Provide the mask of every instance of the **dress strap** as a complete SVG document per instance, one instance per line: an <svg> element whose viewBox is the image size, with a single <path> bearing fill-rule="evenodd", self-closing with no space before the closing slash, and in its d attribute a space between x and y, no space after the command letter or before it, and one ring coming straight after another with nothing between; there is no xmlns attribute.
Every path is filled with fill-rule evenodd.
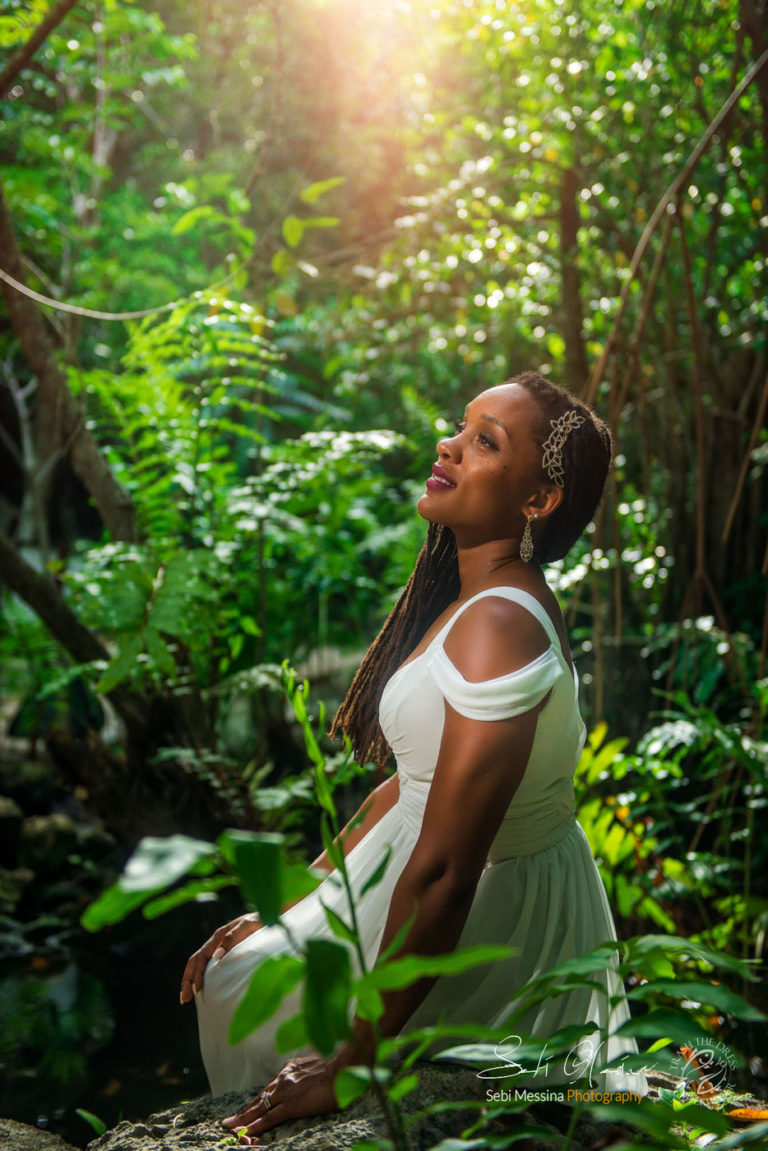
<svg viewBox="0 0 768 1151"><path fill-rule="evenodd" d="M540 602L531 594L519 588L506 585L485 589L469 599L457 609L441 630L434 642L439 646L444 640L451 628L458 618L467 608L480 599L495 596L517 603L535 617L544 629L556 651L564 658L561 641L553 622L549 614Z"/></svg>

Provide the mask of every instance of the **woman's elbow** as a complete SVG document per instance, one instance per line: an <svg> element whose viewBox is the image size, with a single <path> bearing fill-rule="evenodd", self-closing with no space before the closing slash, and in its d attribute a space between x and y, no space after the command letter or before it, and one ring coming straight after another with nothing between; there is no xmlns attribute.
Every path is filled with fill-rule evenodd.
<svg viewBox="0 0 768 1151"><path fill-rule="evenodd" d="M460 905L472 899L479 879L480 869L463 860L446 855L429 853L411 860L403 872L403 879L412 890L417 901L429 894L437 895L450 904Z"/></svg>

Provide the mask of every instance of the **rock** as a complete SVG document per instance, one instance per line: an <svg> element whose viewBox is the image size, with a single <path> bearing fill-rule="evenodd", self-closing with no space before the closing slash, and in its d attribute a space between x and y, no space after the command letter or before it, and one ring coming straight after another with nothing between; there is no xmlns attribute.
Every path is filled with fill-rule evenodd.
<svg viewBox="0 0 768 1151"><path fill-rule="evenodd" d="M155 1115L136 1125L125 1121L88 1144L88 1151L224 1151L227 1134L221 1127L221 1120L243 1108L253 1093L232 1093L217 1098L203 1097ZM479 1079L471 1068L440 1067L428 1063L417 1065L420 1087L402 1101L406 1116L438 1103L467 1101L467 1106L441 1110L421 1118L408 1128L409 1151L427 1151L443 1139L456 1137L479 1118L479 1104L485 1101L487 1082ZM343 1112L288 1122L260 1137L264 1145L274 1143L282 1151L350 1151L358 1141L384 1139L389 1132L375 1096L371 1093ZM563 1104L547 1112L536 1105L528 1111L495 1123L490 1129L494 1135L520 1127L532 1129L523 1145L527 1151L558 1151L566 1145L566 1131L572 1111ZM568 1143L569 1151L583 1151L610 1131L616 1131L615 1125L601 1124L584 1115Z"/></svg>
<svg viewBox="0 0 768 1151"><path fill-rule="evenodd" d="M17 758L3 756L0 760L0 792L14 799L27 813L48 810L52 803L66 794L57 777L55 769L47 757L38 760Z"/></svg>
<svg viewBox="0 0 768 1151"><path fill-rule="evenodd" d="M106 829L99 825L95 826L78 827L78 850L80 854L95 861L102 860L117 850L117 841Z"/></svg>
<svg viewBox="0 0 768 1151"><path fill-rule="evenodd" d="M0 864L7 867L12 867L15 862L19 843L23 814L22 810L13 798L0 794Z"/></svg>
<svg viewBox="0 0 768 1151"><path fill-rule="evenodd" d="M25 891L35 879L34 873L30 869L21 868L10 870L0 868L0 914L9 915L13 913L23 897Z"/></svg>
<svg viewBox="0 0 768 1151"><path fill-rule="evenodd" d="M11 1120L0 1118L0 1151L77 1151L74 1147L59 1136L41 1129Z"/></svg>
<svg viewBox="0 0 768 1151"><path fill-rule="evenodd" d="M77 829L71 817L60 811L51 814L32 816L24 820L22 826L19 859L23 865L29 867L38 874L51 875L59 872L77 846L78 840Z"/></svg>

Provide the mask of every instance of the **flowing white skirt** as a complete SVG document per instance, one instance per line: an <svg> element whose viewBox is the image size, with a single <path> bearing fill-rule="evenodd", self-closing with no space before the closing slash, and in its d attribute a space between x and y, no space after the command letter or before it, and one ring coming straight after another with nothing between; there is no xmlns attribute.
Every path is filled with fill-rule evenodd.
<svg viewBox="0 0 768 1151"><path fill-rule="evenodd" d="M602 880L581 827L576 822L558 843L540 851L489 864L483 871L458 948L491 944L509 945L516 952L508 959L437 980L407 1026L476 1024L501 1029L517 1006L513 1001L524 984L563 960L582 955L616 935ZM268 1082L294 1052L278 1054L273 1043L277 1027L300 1010L300 989L287 995L273 1017L239 1044L230 1046L228 1035L231 1018L247 987L254 969L267 957L295 952L286 932L280 926L260 929L206 968L204 987L196 996L202 1055L213 1094L257 1088ZM643 1074L621 1070L599 1073L600 1065L637 1050L633 1040L614 1038L600 1046L599 1033L610 1036L629 1015L620 982L606 959L606 967L588 977L599 987L581 987L541 1001L510 1031L545 1038L566 1025L593 1022L596 1034L563 1066L544 1057L534 1075L517 1081L537 1089L591 1076L593 1084L606 1091L647 1091ZM418 835L396 804L346 856L366 962L372 966L378 953L394 887L413 850ZM311 894L286 913L284 920L296 945L311 937L332 938L322 904L348 919L346 896L336 874L330 876ZM361 890L390 847L392 853L382 882L361 895ZM510 1040L501 1059L514 1063L515 1040Z"/></svg>

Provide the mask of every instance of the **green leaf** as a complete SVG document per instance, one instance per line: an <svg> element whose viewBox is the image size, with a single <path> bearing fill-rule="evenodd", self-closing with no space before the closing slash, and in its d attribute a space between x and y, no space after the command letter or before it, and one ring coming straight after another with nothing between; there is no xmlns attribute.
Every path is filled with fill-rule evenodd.
<svg viewBox="0 0 768 1151"><path fill-rule="evenodd" d="M333 833L325 812L321 821L321 836L324 849L332 866L340 871L344 864L344 857L342 845L334 839Z"/></svg>
<svg viewBox="0 0 768 1151"><path fill-rule="evenodd" d="M419 1087L419 1079L417 1074L413 1073L402 1077L395 1082L388 1092L389 1099L393 1102L397 1102L411 1093Z"/></svg>
<svg viewBox="0 0 768 1151"><path fill-rule="evenodd" d="M309 205L313 205L320 197L328 191L344 183L344 177L333 177L325 180L316 182L303 189L299 195L302 202Z"/></svg>
<svg viewBox="0 0 768 1151"><path fill-rule="evenodd" d="M400 928L389 944L379 955L377 959L377 964L382 964L386 962L399 951L405 941L417 914L415 909L408 919Z"/></svg>
<svg viewBox="0 0 768 1151"><path fill-rule="evenodd" d="M143 636L147 651L161 672L169 676L175 674L176 668L174 659L166 643L160 635L154 628L148 626L144 629Z"/></svg>
<svg viewBox="0 0 768 1151"><path fill-rule="evenodd" d="M281 882L282 901L283 905L297 901L314 891L325 878L327 873L319 869L314 871L303 862L289 862L283 859Z"/></svg>
<svg viewBox="0 0 768 1151"><path fill-rule="evenodd" d="M179 834L166 837L146 837L142 839L127 863L118 884L121 890L129 893L150 891L154 892L170 885L189 872L198 861L214 854L213 844Z"/></svg>
<svg viewBox="0 0 768 1151"><path fill-rule="evenodd" d="M338 226L340 219L336 217L309 217L301 220L304 230L320 228L332 228Z"/></svg>
<svg viewBox="0 0 768 1151"><path fill-rule="evenodd" d="M352 928L331 908L323 904L324 911L328 922L334 935L338 938L354 944L356 943L356 937Z"/></svg>
<svg viewBox="0 0 768 1151"><path fill-rule="evenodd" d="M75 1108L76 1113L91 1126L98 1137L106 1132L107 1126L103 1120L88 1110L80 1108Z"/></svg>
<svg viewBox="0 0 768 1151"><path fill-rule="evenodd" d="M356 999L356 1012L359 1017L372 1022L377 1021L382 1015L384 1011L384 1005L383 1000L379 992L368 986L360 986L359 981L355 987Z"/></svg>
<svg viewBox="0 0 768 1151"><path fill-rule="evenodd" d="M646 955L656 956L660 953L666 955L680 953L688 957L703 960L718 968L732 971L751 981L755 981L759 977L754 969L747 963L727 953L683 937L671 935L644 935L631 938L625 942L626 964L641 966Z"/></svg>
<svg viewBox="0 0 768 1151"><path fill-rule="evenodd" d="M449 1137L442 1140L437 1144L432 1147L431 1151L475 1151L482 1148L488 1149L489 1145L488 1141L484 1139L465 1139L454 1137ZM529 1138L530 1134L530 1128L526 1127L524 1132L521 1132L521 1137ZM504 1144L512 1141L508 1138Z"/></svg>
<svg viewBox="0 0 768 1151"><path fill-rule="evenodd" d="M758 1146L766 1146L764 1141L768 1141L768 1122L761 1122L751 1126L746 1130L733 1132L720 1139L708 1145L710 1151L734 1151L754 1144Z"/></svg>
<svg viewBox="0 0 768 1151"><path fill-rule="evenodd" d="M258 910L260 918L265 925L272 925L278 922L283 901L282 888L282 868L283 836L272 833L254 833L241 830L228 830L220 839L220 844L224 841L231 856L241 888L246 899Z"/></svg>
<svg viewBox="0 0 768 1151"><path fill-rule="evenodd" d="M230 1023L229 1042L234 1045L240 1042L270 1018L277 1010L285 996L296 987L304 974L305 962L296 956L284 955L280 956L269 956L261 962L254 972L244 995L236 1009Z"/></svg>
<svg viewBox="0 0 768 1151"><path fill-rule="evenodd" d="M303 1011L281 1023L275 1034L275 1047L278 1052L285 1053L309 1046L309 1041L306 1030L306 1026Z"/></svg>
<svg viewBox="0 0 768 1151"><path fill-rule="evenodd" d="M498 946L480 946L445 955L435 956L409 956L391 961L382 966L378 966L361 979L361 984L366 984L379 990L394 990L409 986L421 979L437 976L459 974L475 967L508 959L514 953L510 948Z"/></svg>
<svg viewBox="0 0 768 1151"><path fill-rule="evenodd" d="M339 1108L344 1109L363 1096L371 1084L371 1069L367 1067L348 1067L342 1069L336 1077L334 1087Z"/></svg>
<svg viewBox="0 0 768 1151"><path fill-rule="evenodd" d="M729 1129L728 1119L718 1112L695 1102L681 1114L674 1107L659 1100L645 1100L640 1102L612 1103L588 1103L587 1107L591 1114L607 1122L629 1123L659 1140L662 1147L690 1147L688 1141L676 1140L671 1130L679 1125L684 1116L685 1126L693 1126L720 1135L725 1134Z"/></svg>
<svg viewBox="0 0 768 1151"><path fill-rule="evenodd" d="M365 882L360 891L361 897L381 882L389 864L392 850L391 845L387 845L386 851L382 860Z"/></svg>
<svg viewBox="0 0 768 1151"><path fill-rule="evenodd" d="M288 276L296 267L296 262L291 253L284 248L280 248L273 256L271 262L271 266L273 271L277 276L284 277Z"/></svg>
<svg viewBox="0 0 768 1151"><path fill-rule="evenodd" d="M212 894L227 886L232 886L235 882L230 876L216 876L189 882L180 888L146 903L142 911L144 918L149 919L154 919L176 907Z"/></svg>
<svg viewBox="0 0 768 1151"><path fill-rule="evenodd" d="M122 921L129 914L140 906L152 895L162 888L128 894L116 883L110 887L84 910L80 920L81 924L86 930L93 932Z"/></svg>
<svg viewBox="0 0 768 1151"><path fill-rule="evenodd" d="M296 216L290 215L283 220L282 227L282 235L287 245L291 248L296 248L300 243L303 237L304 231L304 222Z"/></svg>
<svg viewBox="0 0 768 1151"><path fill-rule="evenodd" d="M305 985L303 1007L308 1037L313 1045L322 1054L327 1055L332 1053L337 1043L348 1035L351 991L351 968L349 952L346 946L334 941L321 939L310 939L306 946L307 977Z"/></svg>
<svg viewBox="0 0 768 1151"><path fill-rule="evenodd" d="M677 1043L689 1045L691 1041L691 1032L692 1028L690 1016L664 1007L650 1011L644 1015L627 1020L619 1029L616 1034L624 1036L637 1036L655 1039L662 1037L667 1038Z"/></svg>
<svg viewBox="0 0 768 1151"><path fill-rule="evenodd" d="M737 1018L753 1021L763 1021L767 1018L764 1013L722 984L712 984L701 981L687 981L662 979L646 983L628 992L628 997L637 1000L643 1000L657 994L663 994L677 1000L692 1000L705 1005L709 1005L720 1011L733 1015Z"/></svg>
<svg viewBox="0 0 768 1151"><path fill-rule="evenodd" d="M177 236L185 233L190 230L201 221L213 217L217 217L221 218L221 213L216 209L210 205L202 205L193 208L183 214L176 222L171 230L171 235Z"/></svg>
<svg viewBox="0 0 768 1151"><path fill-rule="evenodd" d="M108 694L131 673L142 650L143 645L142 636L138 634L130 637L126 640L120 652L111 662L96 684L96 690L103 694Z"/></svg>
<svg viewBox="0 0 768 1151"><path fill-rule="evenodd" d="M361 826L373 806L373 800L369 798L361 807L347 825L347 830L350 832Z"/></svg>

